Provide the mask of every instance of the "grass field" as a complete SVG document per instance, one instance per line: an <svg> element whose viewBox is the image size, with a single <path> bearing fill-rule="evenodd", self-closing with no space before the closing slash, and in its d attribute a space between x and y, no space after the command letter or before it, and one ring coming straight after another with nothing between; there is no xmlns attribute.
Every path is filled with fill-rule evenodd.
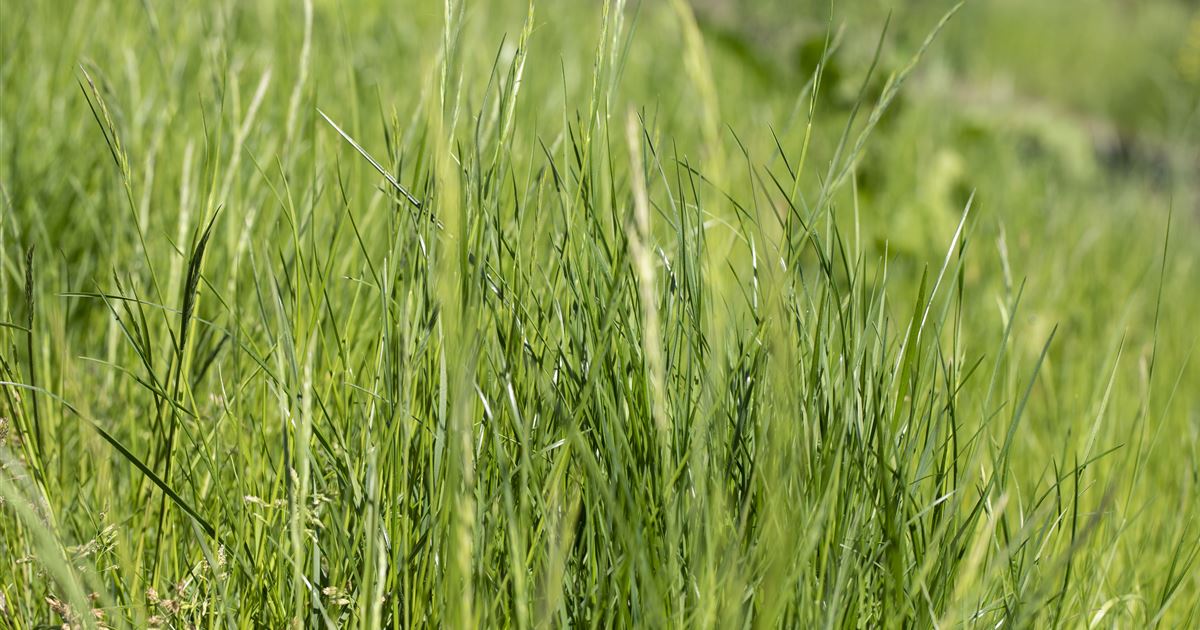
<svg viewBox="0 0 1200 630"><path fill-rule="evenodd" d="M1195 627L1200 624L1200 181L1200 8L1178 0L946 1L662 1L459 2L0 0L0 628L754 627Z"/></svg>

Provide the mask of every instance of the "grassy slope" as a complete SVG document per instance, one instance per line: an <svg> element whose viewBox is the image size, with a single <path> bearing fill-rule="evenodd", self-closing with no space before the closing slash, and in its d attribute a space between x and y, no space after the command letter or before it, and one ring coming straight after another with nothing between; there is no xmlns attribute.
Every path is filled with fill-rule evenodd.
<svg viewBox="0 0 1200 630"><path fill-rule="evenodd" d="M1031 35L998 8L973 4L955 18L912 75L902 74L939 16L900 6L869 78L882 12L851 9L814 101L804 89L814 61L772 56L793 37L824 38L823 14L765 13L750 27L676 3L603 13L600 3L539 5L530 29L525 7L471 6L462 14L431 5L335 4L228 3L201 9L153 3L3 1L0 124L0 367L4 473L0 478L0 622L24 629L94 607L117 626L627 625L1061 624L1195 624L1200 375L1195 365L1199 221L1186 169L1196 162L1195 90L1153 49L1110 71L1112 89L1029 49ZM1123 22L1144 41L1172 49L1186 14L1171 2L1133 20L1110 5L1082 2L1073 47L1091 51ZM1153 148L1126 164L1092 150L1091 126L1097 118ZM412 203L352 145L357 143L418 201ZM762 34L773 14L809 27ZM1014 94L986 78L1005 70L1021 77ZM1166 87L1151 95L1127 77L1153 77ZM1131 93L1154 98L1150 113L1130 105Z"/></svg>

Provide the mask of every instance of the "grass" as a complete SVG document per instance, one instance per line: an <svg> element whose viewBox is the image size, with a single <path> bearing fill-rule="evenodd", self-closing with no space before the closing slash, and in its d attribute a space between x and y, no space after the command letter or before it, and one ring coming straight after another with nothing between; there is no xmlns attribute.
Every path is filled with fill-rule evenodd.
<svg viewBox="0 0 1200 630"><path fill-rule="evenodd" d="M3 0L0 129L0 627L791 627L1188 627L1200 622L1200 373L1193 360L1200 280L1197 100L1187 6L1162 0L1145 9L1081 0L1030 13L1077 23L1053 42L1004 3L951 6L764 2L740 18L719 2L346 4L329 1L183 4ZM1133 34L1128 57L1097 44L1123 28ZM1101 56L1080 70L1053 53L1087 50Z"/></svg>

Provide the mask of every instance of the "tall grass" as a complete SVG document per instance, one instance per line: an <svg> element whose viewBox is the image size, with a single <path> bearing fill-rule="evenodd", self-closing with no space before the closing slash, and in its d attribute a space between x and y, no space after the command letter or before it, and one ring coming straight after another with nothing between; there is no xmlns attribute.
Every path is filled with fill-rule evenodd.
<svg viewBox="0 0 1200 630"><path fill-rule="evenodd" d="M1104 193L1024 163L990 127L969 148L991 159L938 198L953 219L907 250L892 249L879 171L941 177L908 161L903 143L943 133L920 99L903 100L955 12L923 25L927 38L897 47L882 20L860 25L871 36L846 43L836 12L818 14L823 54L792 86L746 86L689 3L495 6L353 6L307 0L301 3L221 3L203 10L156 3L5 3L2 127L3 218L0 222L0 513L0 619L6 627L508 627L1187 626L1197 622L1196 432L1200 404L1187 311L1197 306L1196 221L1184 183L1173 214L1133 180ZM861 46L851 99L840 106L826 95L840 46Z"/></svg>

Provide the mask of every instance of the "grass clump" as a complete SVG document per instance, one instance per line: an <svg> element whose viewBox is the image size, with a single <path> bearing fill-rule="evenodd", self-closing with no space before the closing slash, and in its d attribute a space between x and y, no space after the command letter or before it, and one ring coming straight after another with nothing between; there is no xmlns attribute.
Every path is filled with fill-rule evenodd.
<svg viewBox="0 0 1200 630"><path fill-rule="evenodd" d="M17 629L55 623L86 627L682 626L731 627L1191 625L1197 619L1197 381L1187 312L1197 305L1196 190L1186 175L1194 145L1153 140L1153 165L1120 171L1086 142L1068 105L1045 104L1043 126L1014 123L1029 102L967 100L952 116L941 113L964 80L937 58L957 7L940 16L816 10L801 69L769 59L701 3L492 6L453 2L399 13L381 3L219 3L204 9L152 4L4 2L2 86L3 217L0 221L0 620ZM1166 90L1162 111L1185 111L1190 94Z"/></svg>

